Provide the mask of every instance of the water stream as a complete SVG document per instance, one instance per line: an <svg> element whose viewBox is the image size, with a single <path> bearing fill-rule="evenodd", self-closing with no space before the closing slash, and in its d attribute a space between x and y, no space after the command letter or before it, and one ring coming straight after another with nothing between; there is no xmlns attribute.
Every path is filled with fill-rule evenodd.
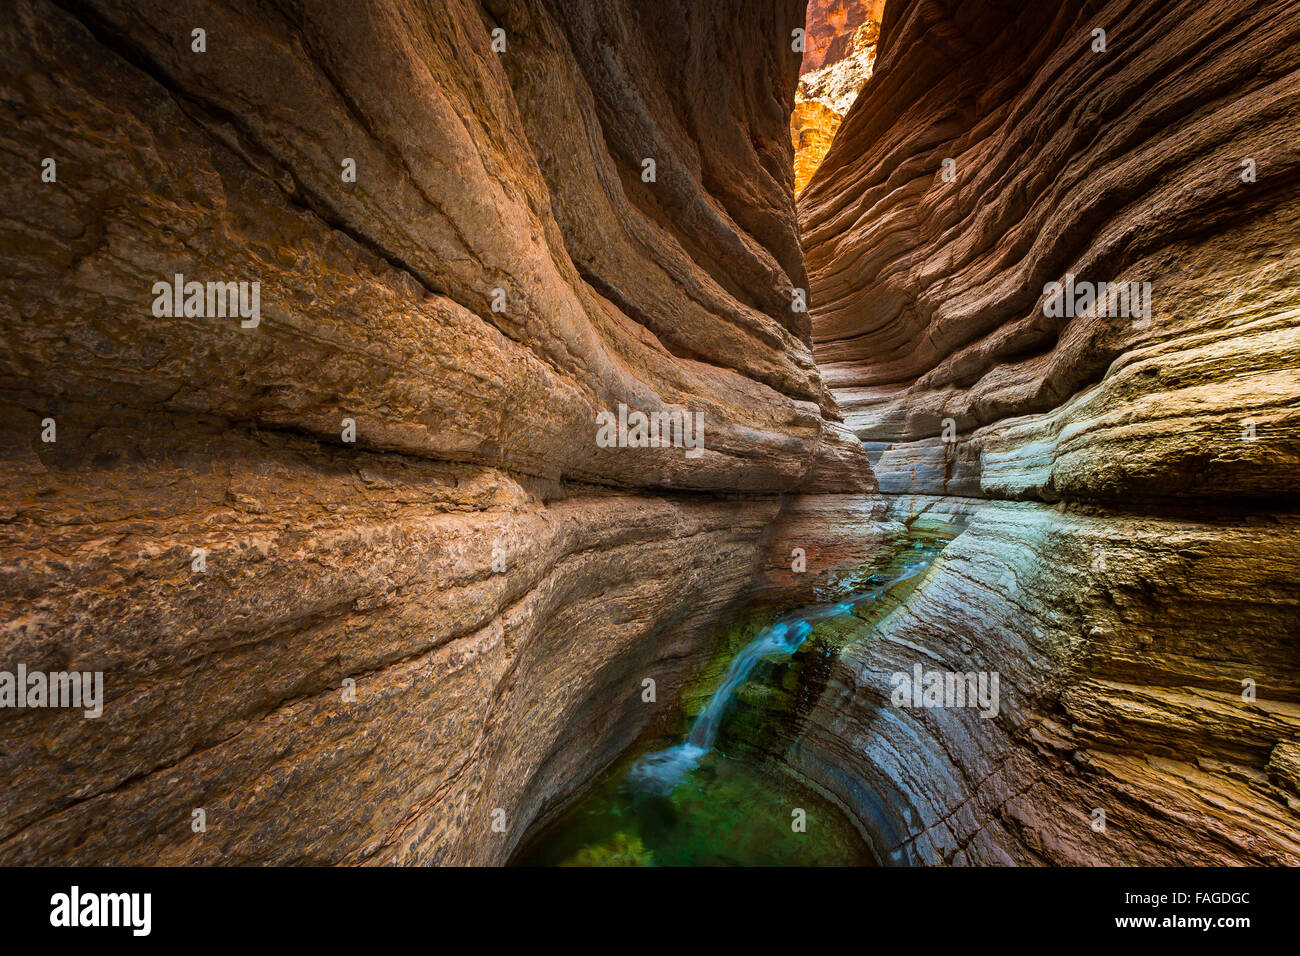
<svg viewBox="0 0 1300 956"><path fill-rule="evenodd" d="M938 550L922 546L911 551L900 570L883 582L838 602L804 607L788 612L766 627L734 657L720 686L697 717L685 742L645 756L638 760L628 774L628 784L637 790L664 795L668 795L714 746L720 724L740 687L748 680L756 666L762 661L787 658L800 648L811 633L815 622L852 615L855 608L872 602L895 585L918 574L928 566Z"/></svg>
<svg viewBox="0 0 1300 956"><path fill-rule="evenodd" d="M623 757L565 816L528 844L517 862L532 865L867 865L875 862L860 835L841 810L814 793L751 741L776 739L775 749L785 746L792 700L810 700L808 660L830 661L839 650L905 601L919 576L962 527L957 522L914 521L906 540L885 559L833 583L834 599L784 612L764 625L733 653L714 689L696 712L680 742L650 740ZM796 809L804 814L803 830L791 826ZM734 740L719 744L730 732Z"/></svg>

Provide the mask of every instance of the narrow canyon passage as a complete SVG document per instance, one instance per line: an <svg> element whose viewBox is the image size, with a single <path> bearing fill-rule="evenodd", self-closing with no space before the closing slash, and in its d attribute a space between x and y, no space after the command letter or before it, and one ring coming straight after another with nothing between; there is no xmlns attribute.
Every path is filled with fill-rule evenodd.
<svg viewBox="0 0 1300 956"><path fill-rule="evenodd" d="M17 0L0 35L2 315L0 593L0 864L815 865L1300 864L1300 139L1300 4L1145 0L1055 4L945 0L439 0L192 3ZM93 706L62 706L52 688L71 673L103 681Z"/></svg>

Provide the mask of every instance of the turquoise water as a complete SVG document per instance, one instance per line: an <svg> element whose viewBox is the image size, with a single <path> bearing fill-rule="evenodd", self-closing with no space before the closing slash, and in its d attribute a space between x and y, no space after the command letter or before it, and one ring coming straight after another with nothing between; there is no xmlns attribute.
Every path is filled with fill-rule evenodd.
<svg viewBox="0 0 1300 956"><path fill-rule="evenodd" d="M608 770L578 802L540 835L532 835L515 861L522 865L704 866L875 865L875 858L847 815L787 772L781 755L797 743L800 715L814 704L839 649L869 632L871 626L905 601L929 565L962 525L945 521L915 521L897 547L877 561L842 576L819 594L820 603L793 609L764 620L737 621L697 686L683 694L684 726L673 736L643 741Z"/></svg>

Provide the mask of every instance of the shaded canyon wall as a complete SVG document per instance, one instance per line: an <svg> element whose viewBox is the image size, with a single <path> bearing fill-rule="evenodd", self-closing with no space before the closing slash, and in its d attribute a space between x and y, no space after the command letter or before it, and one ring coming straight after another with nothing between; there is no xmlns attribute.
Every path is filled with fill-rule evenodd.
<svg viewBox="0 0 1300 956"><path fill-rule="evenodd" d="M2 314L3 520L0 524L0 668L104 673L103 716L54 709L1 711L0 861L7 863L502 863L531 821L617 754L657 710L641 701L643 677L655 677L665 703L724 611L745 593L787 492L872 492L875 480L813 364L808 316L790 307L805 278L796 227L787 121L800 62L788 45L803 4L579 2L138 3L17 1L0 33ZM599 446L595 416L618 407L704 415L703 451ZM260 282L259 315L158 314L153 285L181 273L188 282Z"/></svg>
<svg viewBox="0 0 1300 956"><path fill-rule="evenodd" d="M1158 2L974 4L943 0L889 0L876 68L799 203L812 289L814 352L851 428L865 441L894 516L958 511L971 523L937 560L911 601L846 654L806 733L801 772L830 790L865 825L884 860L901 863L1300 863L1300 585L1300 523L1294 495L1300 473L1300 162L1300 4ZM892 673L924 670L1000 673L1002 708L994 720L967 708L915 709L891 705ZM1151 283L1149 316L1094 309L1054 315L1048 286L1071 275L1081 282Z"/></svg>

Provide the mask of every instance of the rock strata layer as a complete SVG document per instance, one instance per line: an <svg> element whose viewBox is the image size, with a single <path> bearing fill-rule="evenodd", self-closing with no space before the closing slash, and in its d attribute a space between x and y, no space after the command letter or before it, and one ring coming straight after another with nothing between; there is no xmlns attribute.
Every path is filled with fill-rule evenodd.
<svg viewBox="0 0 1300 956"><path fill-rule="evenodd" d="M804 11L795 1L740 15L742 4L516 3L18 2L0 33L0 149L12 174L0 186L4 491L0 543L0 669L104 672L103 716L88 720L69 710L3 710L0 861L11 863L501 863L544 804L561 799L622 749L656 710L642 702L643 680L655 678L664 707L722 613L749 588L768 528L791 491L873 492L864 449L846 430L812 360L807 314L791 308L805 280L796 227L787 121L800 61L788 42ZM703 417L702 451L597 442L597 416L619 410ZM156 283L259 283L257 314L158 309Z"/></svg>
<svg viewBox="0 0 1300 956"><path fill-rule="evenodd" d="M804 769L857 817L889 863L1300 863L1300 809L1293 772L1300 710L1297 480L1300 476L1300 156L1294 130L1300 99L1300 12L1294 4L1153 3L972 5L940 0L890 0L875 71L799 202L813 298L814 351L851 428L864 440L896 517L943 508L971 515L971 524L938 559L910 601L845 656L809 727ZM970 708L904 708L891 703L895 673L924 670L1001 675L1001 713L986 719ZM1084 307L1059 313L1049 302L1056 284L1149 283L1149 312Z"/></svg>
<svg viewBox="0 0 1300 956"><path fill-rule="evenodd" d="M885 489L1055 501L1058 497L1272 496L1294 488L1300 471L1300 301L1294 238L1300 213L1300 154L1293 133L1300 83L1300 14L1287 3L1256 4L1245 17L1213 4L1113 3L1104 8L1025 4L984 10L926 0L888 6L876 74L801 200L804 246L812 278L816 356L854 431L872 448ZM1084 308L1064 317L1051 314L1048 287L1071 277L1079 283L1149 283L1149 315L1122 315ZM1092 52L1092 31L1105 25L1106 52Z"/></svg>
<svg viewBox="0 0 1300 956"><path fill-rule="evenodd" d="M500 863L648 726L666 718L724 622L743 604L805 602L833 569L871 562L921 512L968 521L900 606L825 667L824 692L801 711L792 770L841 805L888 863L1300 863L1300 516L1300 292L1294 237L1300 224L1300 15L1294 3L965 4L950 0L889 0L875 75L848 112L796 209L790 123L801 66L789 38L806 21L823 69L852 46L847 21L874 4L799 2L581 0L192 3L15 0L0 36L0 150L13 174L0 181L0 672L103 672L104 709L0 708L0 863ZM999 675L998 712L896 705L894 677L914 668ZM634 412L704 421L701 448L598 440L598 416ZM1052 282L1150 284L1149 315L1048 307ZM253 313L158 307L156 287L257 282Z"/></svg>

